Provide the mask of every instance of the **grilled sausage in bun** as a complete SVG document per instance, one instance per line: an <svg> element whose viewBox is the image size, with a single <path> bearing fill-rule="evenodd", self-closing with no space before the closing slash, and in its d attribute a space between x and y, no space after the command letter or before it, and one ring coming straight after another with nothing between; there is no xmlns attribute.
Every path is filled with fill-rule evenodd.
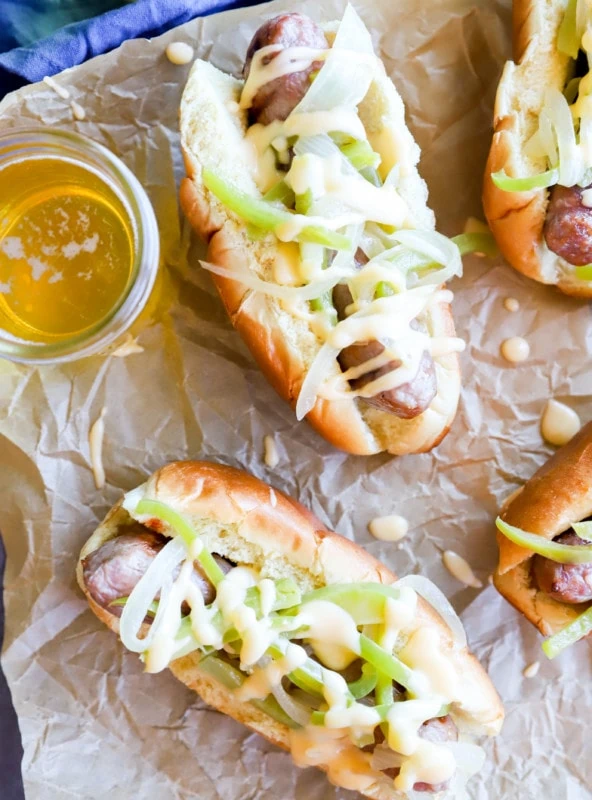
<svg viewBox="0 0 592 800"><path fill-rule="evenodd" d="M281 14L259 28L248 50L242 81L201 60L194 63L181 103L181 138L188 176L181 187L181 206L195 229L209 243L208 260L203 266L210 270L231 319L275 389L332 444L351 453L368 454L383 451L399 454L429 450L442 439L451 424L458 403L460 382L457 352L464 344L456 337L450 309L451 294L442 283L462 271L460 252L470 245L465 236L456 242L436 233L424 183L416 169L420 151L406 126L402 101L373 50L370 35L351 5L340 22L321 27L300 13Z"/></svg>
<svg viewBox="0 0 592 800"><path fill-rule="evenodd" d="M498 521L499 564L494 576L495 587L546 636L550 636L542 646L548 657L554 657L566 647L592 631L592 494L592 423L588 423L569 443L556 452L510 500L505 506Z"/></svg>
<svg viewBox="0 0 592 800"><path fill-rule="evenodd" d="M482 749L468 741L472 735L495 735L501 727L504 712L489 678L467 648L464 630L448 602L430 582L415 575L401 580L354 543L328 531L300 505L251 476L231 468L203 462L177 462L164 467L115 506L82 550L77 577L94 613L121 637L124 646L140 655L149 673L167 668L208 703L290 751L297 765L321 767L335 784L378 800L397 800L418 791L435 794L451 786L455 794L483 760Z"/></svg>
<svg viewBox="0 0 592 800"><path fill-rule="evenodd" d="M592 7L588 0L550 0L546 2L514 1L514 61L506 63L497 93L494 116L494 134L485 174L483 200L486 218L501 250L511 265L524 274L543 283L555 285L566 294L592 298L592 75L589 68L592 55Z"/></svg>

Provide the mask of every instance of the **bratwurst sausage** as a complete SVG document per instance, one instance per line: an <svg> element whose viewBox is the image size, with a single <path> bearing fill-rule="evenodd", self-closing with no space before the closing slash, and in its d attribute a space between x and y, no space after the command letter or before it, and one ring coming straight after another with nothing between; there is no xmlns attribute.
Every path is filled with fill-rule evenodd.
<svg viewBox="0 0 592 800"><path fill-rule="evenodd" d="M257 122L266 125L276 120L284 121L304 96L311 83L311 74L322 68L322 62L313 62L307 69L281 76L261 86L252 101L249 114L251 123ZM318 49L328 49L328 43L322 30L307 16L297 13L287 13L275 17L268 21L258 29L249 46L243 72L245 79L248 77L255 52L268 45L277 45L282 48L295 47L306 47ZM269 64L278 54L271 53L263 58L262 64Z"/></svg>
<svg viewBox="0 0 592 800"><path fill-rule="evenodd" d="M582 204L582 192L585 190L577 186L567 188L556 184L551 192L544 230L544 235L548 248L556 254L574 266L581 266L592 263L592 209Z"/></svg>
<svg viewBox="0 0 592 800"><path fill-rule="evenodd" d="M85 584L92 598L100 606L116 616L121 616L123 607L110 605L114 600L129 596L156 556L168 541L166 537L158 533L151 531L139 523L132 523L124 529L123 533L107 541L99 548L84 559L82 563ZM193 579L203 595L205 604L211 603L215 596L214 588L205 576L197 562L194 565ZM233 566L221 557L213 555L223 572L227 572Z"/></svg>
<svg viewBox="0 0 592 800"><path fill-rule="evenodd" d="M312 72L321 68L322 62L314 62L308 69L276 78L260 87L253 99L250 110L250 121L266 125L275 120L285 120L300 101L310 85L310 77ZM434 363L430 354L426 351L422 356L415 378L400 386L365 399L368 404L404 419L411 419L423 413L436 395L437 383ZM254 54L263 47L274 43L282 48L301 46L323 49L329 46L321 29L307 16L297 13L289 13L280 15L268 21L258 29L248 48L244 70L245 79L249 75ZM385 348L379 341L370 341L345 348L340 354L339 362L343 370L361 365L381 354ZM402 362L392 361L378 369L373 370L350 382L353 389L361 389L369 383L399 367ZM333 301L340 320L346 317L345 310L353 301L347 285L337 285L333 291ZM369 260L360 248L355 255L356 266L360 267ZM262 63L267 64L276 57L277 53L264 56Z"/></svg>
<svg viewBox="0 0 592 800"><path fill-rule="evenodd" d="M569 604L577 604L592 601L592 563L576 564L561 564L539 555L535 555L533 562L533 573L539 589L557 601ZM557 537L554 541L567 545L573 545L592 544L592 541L582 539L574 532L566 532Z"/></svg>
<svg viewBox="0 0 592 800"><path fill-rule="evenodd" d="M371 398L364 398L368 404L404 419L411 419L423 413L435 397L437 389L437 382L434 363L430 354L426 351L422 355L416 375L412 380L393 389L379 393ZM359 366L380 355L384 351L384 347L378 340L351 345L340 352L338 359L341 367L344 371L350 368ZM354 390L362 388L371 382L399 367L402 362L394 360L377 369L369 371L359 378L349 381ZM333 291L333 302L340 320L345 318L347 307L354 301L346 284L338 284ZM359 249L355 255L356 266L360 267L369 261L363 251Z"/></svg>

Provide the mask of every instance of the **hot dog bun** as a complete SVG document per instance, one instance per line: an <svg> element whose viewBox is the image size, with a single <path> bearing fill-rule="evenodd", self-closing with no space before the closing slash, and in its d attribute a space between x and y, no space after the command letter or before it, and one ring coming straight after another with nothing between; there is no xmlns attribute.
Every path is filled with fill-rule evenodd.
<svg viewBox="0 0 592 800"><path fill-rule="evenodd" d="M555 453L510 500L501 511L502 519L512 525L550 540L569 529L572 524L592 515L592 423L588 423L570 442ZM537 587L531 576L532 552L516 545L498 532L499 562L494 577L494 584L500 593L532 622L545 635L553 634L574 620L586 608L585 604L573 605L557 602Z"/></svg>
<svg viewBox="0 0 592 800"><path fill-rule="evenodd" d="M237 107L243 83L202 61L195 61L181 103L180 118L181 140L188 177L182 183L180 195L183 210L196 232L208 242L208 261L235 271L247 269L265 280L272 280L272 268L279 251L290 259L292 244L281 244L271 235L257 242L249 238L246 226L230 213L202 184L203 168L213 169L239 189L255 196L259 195L253 176L254 164L244 139L248 114ZM386 451L397 455L428 451L440 442L449 429L456 411L460 389L459 362L455 353L435 357L438 392L425 412L413 419L403 419L370 406L359 399L318 400L306 420L333 445L348 452L363 455ZM307 320L299 318L277 299L257 293L235 281L212 275L232 323L242 336L264 374L281 397L295 407L305 375L322 344ZM433 212L427 208L427 189L416 168L420 152L405 124L403 102L389 78L383 74L376 77L358 110L374 149L379 152L385 169L389 169L398 161L401 167L401 194L411 210L418 228L432 230L434 226ZM455 335L449 303L438 303L427 310L427 327L433 337ZM331 374L340 374L336 361Z"/></svg>
<svg viewBox="0 0 592 800"><path fill-rule="evenodd" d="M510 177L528 177L544 172L548 168L545 158L533 158L525 154L525 145L537 129L539 112L543 106L545 90L551 86L562 92L573 68L573 60L557 49L557 36L567 3L562 0L542 4L532 0L516 0L513 4L513 61L506 63L497 91L494 112L494 134L484 175L483 204L486 218L502 253L513 267L527 276L545 284L555 285L566 294L583 297L592 297L592 283L576 278L573 266L550 250L544 241L543 230L549 201L550 189L545 188L522 192L511 192L500 189L492 181L491 174L503 169Z"/></svg>
<svg viewBox="0 0 592 800"><path fill-rule="evenodd" d="M326 530L315 517L289 498L246 473L224 466L201 462L175 462L157 471L140 489L141 497L161 501L184 515L201 534L206 547L238 564L252 565L265 571L266 576L274 578L292 577L303 591L331 584L357 581L390 584L396 580L395 575L353 542ZM493 735L499 731L503 718L503 708L489 679L480 665L467 649L453 651L450 633L440 617L422 600L420 613L422 625L435 627L439 632L446 660L462 675L464 698L451 713L459 729L479 735ZM289 749L288 729L248 703L239 703L232 692L199 671L199 656L194 653L170 663L170 668L179 680L196 692L209 704L259 733L278 746ZM119 532L131 520L128 512L118 502L83 548L77 570L78 581L95 615L115 633L119 632L119 619L96 605L85 586L82 560ZM382 800L395 800L405 795L381 784L366 792L365 796Z"/></svg>

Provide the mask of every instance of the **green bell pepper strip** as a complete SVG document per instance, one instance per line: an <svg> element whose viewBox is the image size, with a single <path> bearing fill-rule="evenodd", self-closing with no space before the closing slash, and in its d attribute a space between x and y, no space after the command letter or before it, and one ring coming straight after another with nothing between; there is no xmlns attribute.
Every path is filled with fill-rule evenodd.
<svg viewBox="0 0 592 800"><path fill-rule="evenodd" d="M293 208L295 203L295 192L286 184L285 180L282 179L263 195L263 199L268 202L275 202L279 201L289 208Z"/></svg>
<svg viewBox="0 0 592 800"><path fill-rule="evenodd" d="M577 59L579 48L580 50L580 42L577 35L577 21L576 14L577 0L568 0L564 16L558 31L557 40L557 49L561 52L568 55L573 59Z"/></svg>
<svg viewBox="0 0 592 800"><path fill-rule="evenodd" d="M362 658L371 664L376 668L377 672L381 673L405 687L409 691L413 694L414 686L414 675L412 670L395 656L389 654L373 641L360 633L360 654Z"/></svg>
<svg viewBox="0 0 592 800"><path fill-rule="evenodd" d="M380 281L376 286L375 293L374 295L375 299L380 298L394 296L392 295L396 294L396 289L389 283L384 281Z"/></svg>
<svg viewBox="0 0 592 800"><path fill-rule="evenodd" d="M471 253L483 253L487 256L492 257L499 255L499 251L492 233L470 233L460 234L451 238L452 242L457 245L461 256Z"/></svg>
<svg viewBox="0 0 592 800"><path fill-rule="evenodd" d="M297 214L305 215L309 213L313 202L313 195L311 190L307 189L304 194L295 195L295 205L294 207Z"/></svg>
<svg viewBox="0 0 592 800"><path fill-rule="evenodd" d="M331 602L343 608L355 621L357 625L380 624L384 623L384 599L389 598L395 600L400 600L400 590L388 585L376 583L353 583L349 584L334 584L306 593L302 599L302 606L310 602L321 600Z"/></svg>
<svg viewBox="0 0 592 800"><path fill-rule="evenodd" d="M592 540L592 521L583 521L585 522L573 523L572 527L577 536L583 539Z"/></svg>
<svg viewBox="0 0 592 800"><path fill-rule="evenodd" d="M107 605L110 607L121 607L125 606L130 596L123 596L112 601ZM158 601L153 601L147 610L147 613L151 614L154 616L156 615L158 608Z"/></svg>
<svg viewBox="0 0 592 800"><path fill-rule="evenodd" d="M332 298L332 290L330 290L309 301L309 306L310 310L316 313L323 313L328 316L330 325L334 326L337 324L338 320L337 312L334 306ZM324 251L322 270L328 269L327 250Z"/></svg>
<svg viewBox="0 0 592 800"><path fill-rule="evenodd" d="M559 173L557 169L552 169L532 177L514 178L507 175L503 169L499 171L491 174L492 182L499 188L505 191L518 192L524 192L539 188L545 188L557 183Z"/></svg>
<svg viewBox="0 0 592 800"><path fill-rule="evenodd" d="M588 264L580 267L575 267L575 274L578 279L584 281L592 281L592 264Z"/></svg>
<svg viewBox="0 0 592 800"><path fill-rule="evenodd" d="M275 596L271 611L276 611L291 609L299 605L302 597L300 590L291 578L283 578L274 582L275 584ZM261 593L257 587L249 587L246 593L245 604L256 611L258 617L261 617Z"/></svg>
<svg viewBox="0 0 592 800"><path fill-rule="evenodd" d="M267 202L263 199L252 196L232 186L209 170L204 169L202 178L205 186L226 207L247 222L265 230L275 231L278 227L285 223L289 223L293 218L293 214L287 210ZM348 250L351 246L350 240L344 235L318 225L310 225L303 228L296 237L297 241L307 241L320 244L333 249L342 250Z"/></svg>
<svg viewBox="0 0 592 800"><path fill-rule="evenodd" d="M267 236L268 232L261 229L247 222L246 229L247 235L250 241L261 241Z"/></svg>
<svg viewBox="0 0 592 800"><path fill-rule="evenodd" d="M359 171L364 168L372 168L375 170L379 165L381 161L381 157L377 152L373 151L370 145L367 141L359 140L354 141L354 142L342 145L340 149L343 154L350 162L355 169Z"/></svg>
<svg viewBox="0 0 592 800"><path fill-rule="evenodd" d="M309 301L309 306L312 312L323 313L328 315L330 323L333 326L337 324L337 312L332 301L331 292L327 292L320 295L320 296Z"/></svg>
<svg viewBox="0 0 592 800"><path fill-rule="evenodd" d="M288 677L297 687L310 694L323 696L323 690L322 669L321 665L309 658L306 662L288 675ZM274 659L283 658L288 642L287 640L280 640L280 643L272 644L266 653Z"/></svg>
<svg viewBox="0 0 592 800"><path fill-rule="evenodd" d="M592 607L590 607L573 621L560 631L547 639L542 644L542 648L545 654L549 659L553 659L561 653L566 648L578 641L592 631Z"/></svg>
<svg viewBox="0 0 592 800"><path fill-rule="evenodd" d="M577 564L592 563L592 545L566 545L556 542L547 540L542 537L522 530L507 523L498 516L496 523L498 530L507 538L515 544L556 562L564 564Z"/></svg>
<svg viewBox="0 0 592 800"><path fill-rule="evenodd" d="M188 549L198 537L192 526L186 518L164 503L155 500L143 499L138 504L134 513L143 516L154 517L168 524L184 541ZM216 587L224 577L224 573L218 565L213 556L203 547L197 558L207 578Z"/></svg>
<svg viewBox="0 0 592 800"><path fill-rule="evenodd" d="M198 669L232 691L241 687L246 678L238 669L212 655L201 658L198 664ZM263 700L251 699L249 703L280 723L292 728L301 727L285 713L272 695Z"/></svg>
<svg viewBox="0 0 592 800"><path fill-rule="evenodd" d="M375 688L377 684L377 674L375 669L371 664L365 663L362 668L362 674L358 680L348 683L348 688L350 693L355 700L358 700L363 698L370 694Z"/></svg>

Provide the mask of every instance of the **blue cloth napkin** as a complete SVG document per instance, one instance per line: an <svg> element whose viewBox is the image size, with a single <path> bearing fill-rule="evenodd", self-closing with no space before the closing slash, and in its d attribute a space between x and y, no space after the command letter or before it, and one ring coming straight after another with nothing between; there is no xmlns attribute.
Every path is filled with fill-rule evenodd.
<svg viewBox="0 0 592 800"><path fill-rule="evenodd" d="M4 676L0 667L0 779L2 786L0 790L0 796L5 800L24 800L24 793L20 766L23 753L17 719L12 703L9 689ZM2 590L5 562L5 552L1 534L0 537L0 650L1 652L4 632L4 610Z"/></svg>
<svg viewBox="0 0 592 800"><path fill-rule="evenodd" d="M83 62L92 57L112 50L128 39L156 36L197 16L203 16L229 9L257 4L260 0L136 0L136 2L100 15L85 21L69 25L52 35L30 46L16 48L0 55L0 98L5 94L28 83L37 81Z"/></svg>

